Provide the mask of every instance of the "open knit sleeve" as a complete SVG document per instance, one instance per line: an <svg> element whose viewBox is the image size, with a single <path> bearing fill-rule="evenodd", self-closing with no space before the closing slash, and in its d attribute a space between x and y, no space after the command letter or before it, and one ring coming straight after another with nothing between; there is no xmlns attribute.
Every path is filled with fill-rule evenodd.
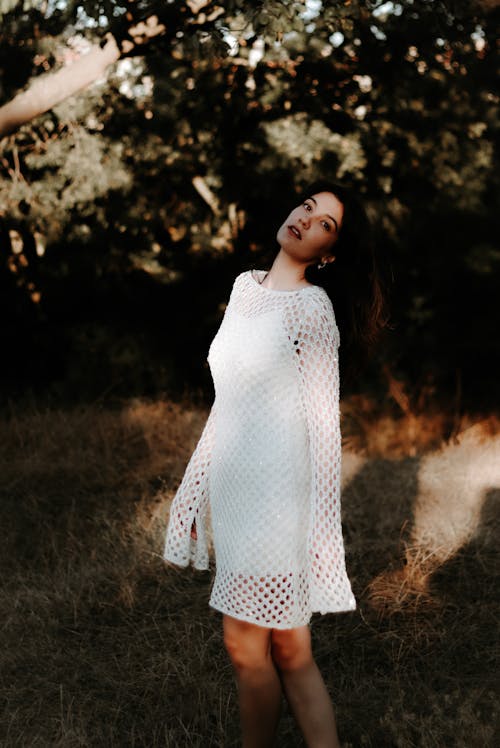
<svg viewBox="0 0 500 748"><path fill-rule="evenodd" d="M163 556L165 560L184 568L191 562L195 568L201 570L208 569L208 547L206 530L209 499L209 470L214 440L215 412L216 403L214 402L201 436L187 466L181 483L172 502ZM197 540L191 538L192 521L196 521Z"/></svg>
<svg viewBox="0 0 500 748"><path fill-rule="evenodd" d="M341 468L341 444L339 398L339 374L338 353L340 342L332 305L326 294L319 293L306 299L296 324L293 342L300 379L301 396L308 427L312 482L308 544L312 609L323 613L338 609L352 609L356 605L346 575L341 523L340 490Z"/></svg>

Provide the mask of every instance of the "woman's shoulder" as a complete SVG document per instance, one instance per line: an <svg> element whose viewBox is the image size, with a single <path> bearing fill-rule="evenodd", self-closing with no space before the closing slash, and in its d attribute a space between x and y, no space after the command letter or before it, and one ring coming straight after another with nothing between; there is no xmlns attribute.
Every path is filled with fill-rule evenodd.
<svg viewBox="0 0 500 748"><path fill-rule="evenodd" d="M321 309L328 312L333 312L333 304L326 290L321 286L315 284L311 284L304 288L308 288L309 292L301 295L301 300L304 305L312 308Z"/></svg>
<svg viewBox="0 0 500 748"><path fill-rule="evenodd" d="M250 275L252 271L250 270L246 270L241 272L236 276L234 281L234 285L241 283L242 281L247 279Z"/></svg>
<svg viewBox="0 0 500 748"><path fill-rule="evenodd" d="M339 332L335 317L334 306L330 297L324 288L317 285L313 285L310 293L301 295L302 310L303 316L308 320L308 324L311 325L313 329L331 333L336 337L339 343Z"/></svg>
<svg viewBox="0 0 500 748"><path fill-rule="evenodd" d="M232 303L234 299L240 295L245 293L245 287L247 280L250 271L243 271L236 276L233 281L228 300L227 307Z"/></svg>
<svg viewBox="0 0 500 748"><path fill-rule="evenodd" d="M251 271L250 270L246 270L241 272L234 278L234 279L232 287L233 291L236 287L237 288L243 284L249 279L251 275Z"/></svg>
<svg viewBox="0 0 500 748"><path fill-rule="evenodd" d="M235 278L233 282L232 291L236 291L240 290L243 292L248 292L256 288L259 288L261 283L267 272L266 270L260 270L253 268L240 272Z"/></svg>

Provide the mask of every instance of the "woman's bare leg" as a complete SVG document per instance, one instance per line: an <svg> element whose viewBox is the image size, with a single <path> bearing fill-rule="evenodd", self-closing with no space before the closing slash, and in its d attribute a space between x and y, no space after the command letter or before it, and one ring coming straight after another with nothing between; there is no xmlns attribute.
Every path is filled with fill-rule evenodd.
<svg viewBox="0 0 500 748"><path fill-rule="evenodd" d="M312 655L310 633L307 625L296 629L272 631L272 656L279 672L286 697L302 732L308 748L340 748L333 707L331 700L322 677Z"/></svg>
<svg viewBox="0 0 500 748"><path fill-rule="evenodd" d="M235 670L238 688L243 748L266 748L273 745L280 713L282 689L280 679L271 656L271 630L224 615L223 620L225 645Z"/></svg>

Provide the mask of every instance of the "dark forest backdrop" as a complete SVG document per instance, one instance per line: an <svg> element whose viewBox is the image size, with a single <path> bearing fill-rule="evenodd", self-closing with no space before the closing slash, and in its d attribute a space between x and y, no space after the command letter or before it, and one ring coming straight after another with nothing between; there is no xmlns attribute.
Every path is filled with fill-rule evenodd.
<svg viewBox="0 0 500 748"><path fill-rule="evenodd" d="M434 0L311 2L112 2L22 2L0 1L0 134L0 341L3 400L31 391L68 400L197 388L208 393L207 348L220 320L235 275L246 268L268 266L277 250L273 234L303 185L320 176L334 177L354 186L365 198L390 287L393 327L364 375L348 387L383 393L390 382L402 382L417 408L440 402L458 408L492 409L498 401L498 296L500 269L498 37L500 10L498 2L441 2ZM94 75L90 62L102 54Z"/></svg>

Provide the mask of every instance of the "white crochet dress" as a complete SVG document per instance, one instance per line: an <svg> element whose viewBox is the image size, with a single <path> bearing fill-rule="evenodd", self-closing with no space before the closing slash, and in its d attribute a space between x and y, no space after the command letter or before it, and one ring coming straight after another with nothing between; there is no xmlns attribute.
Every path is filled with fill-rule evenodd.
<svg viewBox="0 0 500 748"><path fill-rule="evenodd" d="M221 326L211 344L208 359L215 387L215 398L208 420L172 503L163 558L182 567L192 562L197 569L208 569L206 525L207 509L210 504L216 564L216 574L209 605L235 618L279 630L307 624L313 612L337 612L355 609L356 604L346 572L340 513L341 444L339 423L338 332L331 303L324 289L312 285L289 291L272 290L260 285L266 273L258 270L243 272L236 278ZM192 520L196 520L197 540L190 539Z"/></svg>

